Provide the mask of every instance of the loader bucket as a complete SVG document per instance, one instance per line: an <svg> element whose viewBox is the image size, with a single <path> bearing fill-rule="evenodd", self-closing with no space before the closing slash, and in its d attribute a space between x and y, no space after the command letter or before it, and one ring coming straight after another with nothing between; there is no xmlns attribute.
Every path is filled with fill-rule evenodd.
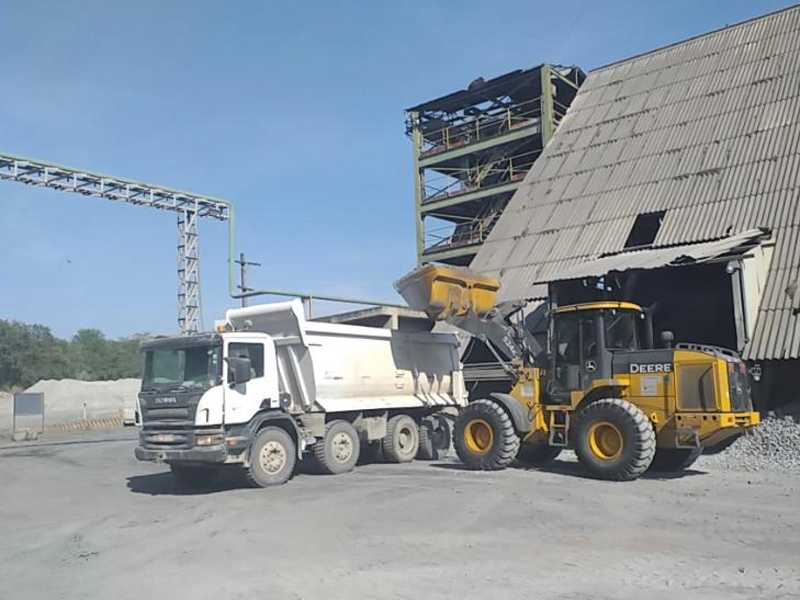
<svg viewBox="0 0 800 600"><path fill-rule="evenodd" d="M394 287L412 309L424 311L432 320L445 320L451 317L474 314L481 318L494 307L500 285L497 279L479 275L465 268L448 267L429 264L416 269L395 282Z"/></svg>

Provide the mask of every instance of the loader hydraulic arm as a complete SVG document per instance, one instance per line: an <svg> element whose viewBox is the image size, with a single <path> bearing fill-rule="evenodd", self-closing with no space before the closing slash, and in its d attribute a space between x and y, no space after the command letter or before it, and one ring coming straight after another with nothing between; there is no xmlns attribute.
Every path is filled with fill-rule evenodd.
<svg viewBox="0 0 800 600"><path fill-rule="evenodd" d="M471 334L485 342L493 352L498 352L510 360L521 361L525 364L533 364L544 353L544 349L535 337L526 330L519 318L521 305L514 303L496 305L496 295L500 284L496 279L482 276L464 268L426 265L416 269L396 282L394 287L413 309L424 311L433 321L443 321Z"/></svg>

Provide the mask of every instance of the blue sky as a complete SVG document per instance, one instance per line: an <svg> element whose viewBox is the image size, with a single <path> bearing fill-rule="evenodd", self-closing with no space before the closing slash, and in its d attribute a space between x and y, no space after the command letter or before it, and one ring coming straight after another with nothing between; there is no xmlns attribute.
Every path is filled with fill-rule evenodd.
<svg viewBox="0 0 800 600"><path fill-rule="evenodd" d="M586 70L791 4L772 0L502 2L192 2L10 1L0 1L0 47L4 83L0 97L0 151L223 197L237 206L238 249L264 265L250 276L256 286L398 301L390 283L413 266L415 258L411 149L404 135L404 108L461 88L478 76L490 77L544 62L580 65ZM45 324L65 338L83 327L97 327L114 337L140 332L170 332L175 330L175 218L172 214L0 181L0 317ZM213 220L201 223L204 320L208 326L233 302L227 297L226 226Z"/></svg>

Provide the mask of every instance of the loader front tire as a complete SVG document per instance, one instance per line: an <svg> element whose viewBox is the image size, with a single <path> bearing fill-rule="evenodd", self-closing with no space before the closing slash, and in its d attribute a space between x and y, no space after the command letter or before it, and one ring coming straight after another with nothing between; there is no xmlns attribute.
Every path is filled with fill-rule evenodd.
<svg viewBox="0 0 800 600"><path fill-rule="evenodd" d="M458 457L468 468L476 470L500 470L506 468L515 458L519 449L520 439L508 414L498 403L485 399L471 402L459 414L455 421L453 441Z"/></svg>
<svg viewBox="0 0 800 600"><path fill-rule="evenodd" d="M657 448L654 458L650 466L651 471L668 473L681 471L689 468L700 456L703 452L702 447L688 449L676 448Z"/></svg>
<svg viewBox="0 0 800 600"><path fill-rule="evenodd" d="M578 413L573 434L575 451L581 464L596 478L619 481L628 481L636 479L646 471L652 462L656 448L655 432L649 420L639 408L627 401L620 399L600 399L590 404Z"/></svg>

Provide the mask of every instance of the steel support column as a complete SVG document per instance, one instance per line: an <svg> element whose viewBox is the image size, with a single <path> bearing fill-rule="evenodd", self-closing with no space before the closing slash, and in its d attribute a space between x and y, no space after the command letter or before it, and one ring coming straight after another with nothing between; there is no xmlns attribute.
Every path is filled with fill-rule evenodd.
<svg viewBox="0 0 800 600"><path fill-rule="evenodd" d="M540 68L541 93L540 97L541 131L542 148L544 148L550 140L553 134L555 125L553 97L553 85L551 79L551 67L544 63Z"/></svg>
<svg viewBox="0 0 800 600"><path fill-rule="evenodd" d="M178 321L180 332L184 334L198 333L201 329L201 304L198 225L198 210L186 210L178 214L177 222L178 230L177 263L178 286L177 303Z"/></svg>
<svg viewBox="0 0 800 600"><path fill-rule="evenodd" d="M424 190L424 176L420 167L420 155L422 151L422 134L419 121L418 113L413 112L409 114L412 124L412 138L413 158L415 205L416 240L417 260L417 264L421 263L425 247L424 218L422 211L422 205Z"/></svg>

